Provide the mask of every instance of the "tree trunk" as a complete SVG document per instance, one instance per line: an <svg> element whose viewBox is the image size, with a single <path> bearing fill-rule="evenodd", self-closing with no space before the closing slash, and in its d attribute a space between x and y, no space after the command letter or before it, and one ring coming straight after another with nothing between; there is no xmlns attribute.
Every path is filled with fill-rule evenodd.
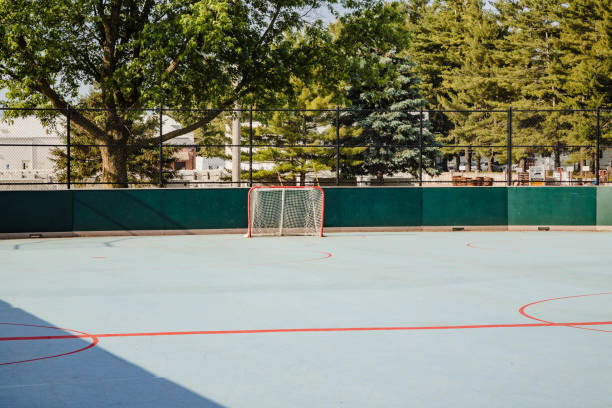
<svg viewBox="0 0 612 408"><path fill-rule="evenodd" d="M487 159L488 159L488 172L493 172L493 167L492 169L493 164L493 160L494 156L493 155L489 155Z"/></svg>
<svg viewBox="0 0 612 408"><path fill-rule="evenodd" d="M482 170L481 161L481 156L477 155L479 156L476 156L476 170L480 172Z"/></svg>
<svg viewBox="0 0 612 408"><path fill-rule="evenodd" d="M522 172L526 172L527 171L527 167L526 160L525 158L521 158L519 162L519 167L520 167Z"/></svg>
<svg viewBox="0 0 612 408"><path fill-rule="evenodd" d="M560 167L561 167L561 152L560 148L554 148L555 164L555 170Z"/></svg>
<svg viewBox="0 0 612 408"><path fill-rule="evenodd" d="M469 148L465 150L466 170L467 172L471 172L471 161L472 155L471 148L470 150Z"/></svg>
<svg viewBox="0 0 612 408"><path fill-rule="evenodd" d="M455 156L455 171L459 171L460 163L460 156L461 155L457 154Z"/></svg>
<svg viewBox="0 0 612 408"><path fill-rule="evenodd" d="M100 151L102 158L102 182L110 184L105 184L105 188L128 188L127 165L127 146L124 144L115 144L108 146L100 147Z"/></svg>
<svg viewBox="0 0 612 408"><path fill-rule="evenodd" d="M382 171L378 170L376 173L377 184L382 185L384 182L384 176Z"/></svg>
<svg viewBox="0 0 612 408"><path fill-rule="evenodd" d="M105 147L100 147L100 152L102 159L102 181L106 188L128 188L128 157L129 153L127 145L129 140L132 126L132 122L128 120L122 120L115 111L110 110L106 112L105 125L106 140L98 141Z"/></svg>

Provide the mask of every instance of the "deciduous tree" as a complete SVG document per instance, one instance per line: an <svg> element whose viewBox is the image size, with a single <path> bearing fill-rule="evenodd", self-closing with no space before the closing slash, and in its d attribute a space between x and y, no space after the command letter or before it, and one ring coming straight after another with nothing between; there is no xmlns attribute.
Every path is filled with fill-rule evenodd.
<svg viewBox="0 0 612 408"><path fill-rule="evenodd" d="M317 58L317 41L323 28L320 22L305 21L306 10L340 2L348 7L359 7L368 2L356 0L38 0L0 0L0 88L8 88L7 99L13 107L54 107L65 113L68 106L79 101L79 88L100 92L104 119L98 123L76 110L71 116L73 123L100 145L102 181L116 187L126 187L128 180L128 157L146 141L135 143L132 131L138 120L131 112L142 108L163 105L178 108L229 108L238 99L288 87L290 76L307 69ZM161 139L168 140L197 129L217 116L215 111L200 114L186 127L166 133ZM291 34L301 30L306 34L301 41L295 42Z"/></svg>

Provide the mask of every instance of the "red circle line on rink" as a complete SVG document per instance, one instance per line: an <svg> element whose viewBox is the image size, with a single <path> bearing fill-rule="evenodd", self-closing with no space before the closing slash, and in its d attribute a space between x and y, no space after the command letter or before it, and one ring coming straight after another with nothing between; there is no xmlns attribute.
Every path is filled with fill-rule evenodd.
<svg viewBox="0 0 612 408"><path fill-rule="evenodd" d="M324 251L317 251L317 252L322 254L325 256L315 258L311 258L299 260L292 261L278 262L281 263L293 263L308 262L320 260L327 259L332 257L332 253Z"/></svg>
<svg viewBox="0 0 612 408"><path fill-rule="evenodd" d="M519 313L528 318L537 321L544 323L554 323L549 321L541 319L527 313L525 310L531 306L541 303L559 300L569 299L576 298L594 296L608 295L612 294L612 292L601 292L603 293L586 294L569 296L553 298L541 300L530 303L523 306L519 309ZM581 325L578 323L574 324L567 324L566 326L578 329L595 331L602 332L612 333L612 331L608 330L580 327Z"/></svg>
<svg viewBox="0 0 612 408"><path fill-rule="evenodd" d="M470 248L483 250L494 251L504 251L496 248L490 248L473 245L475 244L473 242L469 242L465 245Z"/></svg>
<svg viewBox="0 0 612 408"><path fill-rule="evenodd" d="M275 265L292 264L317 261L327 259L333 257L332 253L324 251L317 251L315 252L325 255L320 257L312 258L300 259L281 261L269 262L255 263L249 264L252 266L262 266Z"/></svg>
<svg viewBox="0 0 612 408"><path fill-rule="evenodd" d="M60 338L89 338L93 341L88 345L79 349L64 353L48 356L30 359L7 362L0 362L0 366L23 363L54 358L78 353L91 348L98 344L99 340L96 336L76 330L69 329L50 326L26 324L10 323L0 323L0 325L6 325L30 327L45 328L49 329L60 330L77 333L80 335L64 336L45 336L51 339ZM0 338L1 341L7 338ZM22 339L28 339L27 337Z"/></svg>

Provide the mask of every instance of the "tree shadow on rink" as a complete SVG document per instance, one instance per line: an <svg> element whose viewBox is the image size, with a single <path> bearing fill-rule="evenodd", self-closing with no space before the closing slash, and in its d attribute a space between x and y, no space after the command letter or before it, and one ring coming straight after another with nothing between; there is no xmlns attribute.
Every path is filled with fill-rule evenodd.
<svg viewBox="0 0 612 408"><path fill-rule="evenodd" d="M133 408L156 407L189 407L218 408L223 406L166 379L158 377L143 369L98 347L94 347L82 351L63 356L22 363L0 365L0 407L15 408L129 407ZM88 338L47 340L10 340L0 341L0 363L31 359L66 353L85 348L93 341ZM61 336L75 334L66 330L3 324L0 328L0 338L40 336ZM0 322L54 327L54 325L0 300Z"/></svg>

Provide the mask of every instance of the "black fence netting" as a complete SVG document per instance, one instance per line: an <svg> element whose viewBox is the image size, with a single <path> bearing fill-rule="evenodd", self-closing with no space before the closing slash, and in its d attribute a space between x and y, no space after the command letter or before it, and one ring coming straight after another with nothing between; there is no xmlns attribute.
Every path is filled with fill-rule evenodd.
<svg viewBox="0 0 612 408"><path fill-rule="evenodd" d="M230 110L143 109L119 112L99 109L1 109L0 116L0 189L39 189L173 187L192 188L267 185L375 186L503 186L580 185L609 184L612 167L612 110L537 110L515 109L481 110L364 110L345 108L323 109L259 109L249 107Z"/></svg>

